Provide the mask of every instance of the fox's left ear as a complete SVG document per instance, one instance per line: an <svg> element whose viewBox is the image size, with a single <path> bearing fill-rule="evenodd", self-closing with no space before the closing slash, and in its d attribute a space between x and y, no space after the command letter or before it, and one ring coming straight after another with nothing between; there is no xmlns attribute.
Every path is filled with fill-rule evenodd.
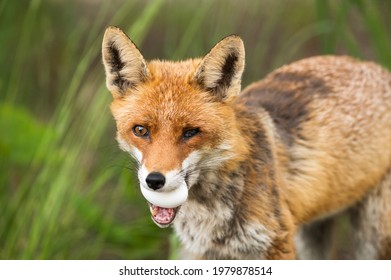
<svg viewBox="0 0 391 280"><path fill-rule="evenodd" d="M136 87L140 83L145 82L149 75L147 64L140 52L132 41L127 36L123 31L116 27L108 27L105 32L102 45L102 56L106 74L106 83L107 87L115 98L124 96L130 88Z"/></svg>
<svg viewBox="0 0 391 280"><path fill-rule="evenodd" d="M245 60L245 53L243 41L237 35L232 35L225 38L215 45L212 49L203 59L198 67L195 76L195 80L204 88L212 93L220 100L224 100L230 96L239 94L241 89L241 79L244 68Z"/></svg>

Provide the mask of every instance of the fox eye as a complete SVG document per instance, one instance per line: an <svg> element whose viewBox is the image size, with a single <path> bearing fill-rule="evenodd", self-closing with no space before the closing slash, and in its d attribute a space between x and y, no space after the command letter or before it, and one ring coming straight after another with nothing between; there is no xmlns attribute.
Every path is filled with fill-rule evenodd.
<svg viewBox="0 0 391 280"><path fill-rule="evenodd" d="M133 127L133 130L132 128L134 134L138 137L145 138L149 137L149 130L143 126L139 125L137 125Z"/></svg>
<svg viewBox="0 0 391 280"><path fill-rule="evenodd" d="M194 128L196 129L189 129L185 131L184 132L182 136L184 140L187 140L193 137L199 133L200 132L199 128Z"/></svg>

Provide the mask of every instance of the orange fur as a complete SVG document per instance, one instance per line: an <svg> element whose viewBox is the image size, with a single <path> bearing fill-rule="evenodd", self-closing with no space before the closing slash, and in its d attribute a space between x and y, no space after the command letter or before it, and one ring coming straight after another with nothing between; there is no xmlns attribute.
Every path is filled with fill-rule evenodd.
<svg viewBox="0 0 391 280"><path fill-rule="evenodd" d="M133 43L118 28L109 28L106 32L102 48L108 86L114 97L111 107L117 126L117 138L127 151L134 149L141 155L139 164L149 172L159 172L165 175L175 171L176 180L185 180L189 190L188 200L179 208L174 224L184 246L196 256L203 258L253 258L286 259L296 258L295 237L298 231L303 238L315 232L313 224L340 212L363 213L357 227L358 236L369 234L364 229L371 219L369 213L374 206L378 214L371 224L376 223L376 232L370 237L378 240L371 243L370 255L357 253L358 257L384 258L390 255L391 223L388 218L391 186L391 74L374 63L363 62L347 57L326 56L309 58L278 69L260 81L253 84L240 93L240 83L244 65L244 48L241 39L233 35L223 39L203 59L192 59L180 62L156 61L146 62ZM148 130L148 137L138 137L133 130L139 124ZM198 133L186 139L184 132L195 128ZM306 245L298 242L304 255ZM158 191L169 191L176 186ZM380 202L376 208L372 201Z"/></svg>

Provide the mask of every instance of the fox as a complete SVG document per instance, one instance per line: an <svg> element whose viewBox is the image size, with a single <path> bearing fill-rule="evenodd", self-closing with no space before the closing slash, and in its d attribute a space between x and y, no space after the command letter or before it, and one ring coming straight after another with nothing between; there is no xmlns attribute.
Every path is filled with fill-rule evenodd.
<svg viewBox="0 0 391 280"><path fill-rule="evenodd" d="M102 52L107 88L112 94L111 111L117 127L116 138L120 148L136 160L140 190L150 209L152 220L161 228L173 226L186 258L203 259L319 259L330 258L330 250L333 240L330 226L341 213L346 213L352 228L353 259L391 259L391 73L378 64L347 56L323 55L306 58L282 66L242 90L241 81L245 66L245 52L243 40L237 35L227 36L220 41L203 57L178 61L154 60L146 61L138 48L120 28L109 26L103 35Z"/></svg>

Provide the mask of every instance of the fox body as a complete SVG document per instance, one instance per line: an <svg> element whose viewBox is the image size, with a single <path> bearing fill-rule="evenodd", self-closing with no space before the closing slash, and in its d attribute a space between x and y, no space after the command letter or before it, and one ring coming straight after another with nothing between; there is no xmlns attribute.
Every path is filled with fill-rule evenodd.
<svg viewBox="0 0 391 280"><path fill-rule="evenodd" d="M161 227L173 224L185 250L194 258L223 259L282 259L327 257L329 234L327 227L337 213L348 212L354 226L355 258L391 258L391 75L378 65L346 57L322 56L305 59L276 70L260 81L249 86L241 92L241 78L244 67L244 45L238 36L229 36L218 43L204 58L173 62L153 60L147 63L137 48L121 30L111 27L106 30L102 50L108 88L114 97L111 107L117 126L117 139L121 148L133 155L139 164L138 175L141 189L149 204L153 220Z"/></svg>

